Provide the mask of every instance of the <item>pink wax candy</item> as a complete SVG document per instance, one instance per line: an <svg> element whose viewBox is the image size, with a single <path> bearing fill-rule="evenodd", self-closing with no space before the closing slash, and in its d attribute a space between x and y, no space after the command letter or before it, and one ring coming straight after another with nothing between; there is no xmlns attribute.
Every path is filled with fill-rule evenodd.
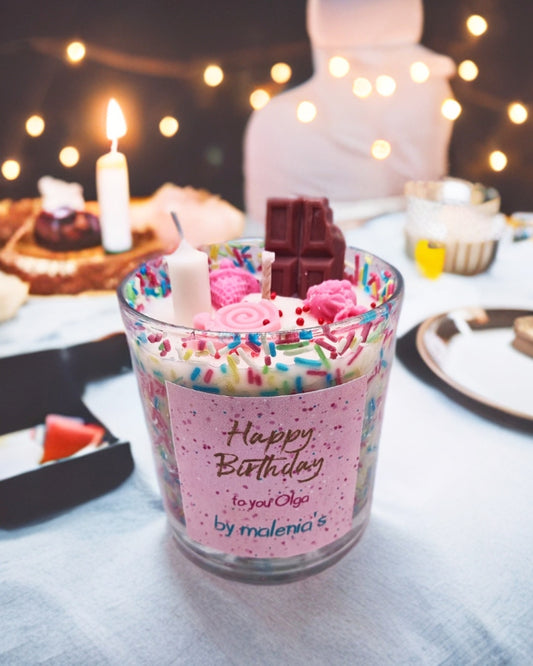
<svg viewBox="0 0 533 666"><path fill-rule="evenodd" d="M341 280L331 279L310 287L307 292L306 298L304 302L304 306L308 307L311 314L318 319L326 323L331 323L366 312L368 308L357 304L357 298L352 286L348 280Z"/></svg>
<svg viewBox="0 0 533 666"><path fill-rule="evenodd" d="M211 302L214 308L218 309L230 304L239 302L246 295L260 291L260 282L249 271L235 266L231 260L225 259L220 263L220 267L211 271L210 276Z"/></svg>
<svg viewBox="0 0 533 666"><path fill-rule="evenodd" d="M237 332L241 331L256 332L280 330L281 322L277 307L270 301L263 299L257 302L249 302L231 303L219 309L211 315L210 313L199 313L194 318L193 324L195 328L217 331L232 331Z"/></svg>

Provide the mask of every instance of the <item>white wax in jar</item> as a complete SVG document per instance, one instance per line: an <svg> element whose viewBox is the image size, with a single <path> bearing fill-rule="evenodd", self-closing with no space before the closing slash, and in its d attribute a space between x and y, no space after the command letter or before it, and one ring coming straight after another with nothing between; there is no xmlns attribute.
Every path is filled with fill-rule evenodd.
<svg viewBox="0 0 533 666"><path fill-rule="evenodd" d="M170 283L174 314L173 320L175 324L192 327L194 316L200 312L207 312L211 310L211 300L208 258L207 254L192 247L186 240L182 238L179 246L175 252L165 257Z"/></svg>
<svg viewBox="0 0 533 666"><path fill-rule="evenodd" d="M113 150L98 159L96 165L96 181L97 195L100 212L100 222L102 237L102 244L106 251L113 253L123 252L131 249L132 245L128 168L125 154Z"/></svg>

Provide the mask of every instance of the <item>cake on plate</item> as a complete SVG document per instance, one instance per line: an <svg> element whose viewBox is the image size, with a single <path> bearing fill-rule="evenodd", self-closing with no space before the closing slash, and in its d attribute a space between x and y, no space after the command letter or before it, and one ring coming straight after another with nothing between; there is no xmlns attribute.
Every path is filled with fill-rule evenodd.
<svg viewBox="0 0 533 666"><path fill-rule="evenodd" d="M88 291L114 290L124 276L146 259L174 251L180 240L170 214L172 210L178 215L186 238L193 245L227 240L240 237L244 226L244 215L229 203L206 191L166 183L149 198L131 200L132 247L128 251L114 254L107 253L101 244L97 202L84 202L80 185L65 182L44 176L39 182L40 198L0 201L0 271L17 276L29 285L29 292L36 295L73 294Z"/></svg>

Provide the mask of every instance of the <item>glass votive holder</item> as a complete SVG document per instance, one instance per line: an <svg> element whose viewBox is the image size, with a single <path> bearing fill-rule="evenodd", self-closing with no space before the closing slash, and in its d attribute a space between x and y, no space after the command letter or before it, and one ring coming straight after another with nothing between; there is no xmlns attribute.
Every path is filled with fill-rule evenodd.
<svg viewBox="0 0 533 666"><path fill-rule="evenodd" d="M405 233L406 251L409 257L414 259L417 245L421 240L444 247L445 253L443 271L451 273L473 275L487 270L495 259L499 241L503 233L505 223L503 215L499 215L500 203L499 193L494 188L472 183L460 179L446 178L439 181L411 181L406 184L405 191L407 209L406 216Z"/></svg>

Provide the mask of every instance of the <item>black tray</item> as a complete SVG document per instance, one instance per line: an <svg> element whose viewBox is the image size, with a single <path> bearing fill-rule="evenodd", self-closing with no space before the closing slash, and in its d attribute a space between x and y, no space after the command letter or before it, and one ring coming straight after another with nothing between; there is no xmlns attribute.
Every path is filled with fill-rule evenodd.
<svg viewBox="0 0 533 666"><path fill-rule="evenodd" d="M0 527L14 527L74 506L100 495L116 487L130 475L133 469L133 460L129 442L118 439L82 402L83 391L88 382L131 370L131 362L124 334L116 334L94 342L64 348L0 358L0 436L44 423L46 416L53 413L82 418L85 422L96 423L104 427L107 446L77 457L67 458L0 481Z"/></svg>

